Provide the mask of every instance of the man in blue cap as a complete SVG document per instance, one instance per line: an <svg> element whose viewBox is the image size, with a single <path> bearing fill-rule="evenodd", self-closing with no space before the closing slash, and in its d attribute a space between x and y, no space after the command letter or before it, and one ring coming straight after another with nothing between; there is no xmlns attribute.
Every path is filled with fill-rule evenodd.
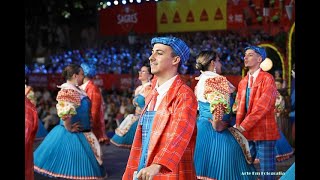
<svg viewBox="0 0 320 180"><path fill-rule="evenodd" d="M178 69L180 65L188 60L190 53L189 47L181 39L174 37L156 37L151 40L152 49L152 53L149 58L151 67L151 71L155 76L152 82L152 86L153 92L146 97L146 104L142 112L136 132L125 172L124 171L123 180L132 180L133 178L145 180L157 179L180 180L196 179L194 163L193 159L196 136L196 128L197 100L191 88L185 84L178 73Z"/></svg>
<svg viewBox="0 0 320 180"><path fill-rule="evenodd" d="M264 48L256 46L249 46L245 48L244 64L248 69L248 74L238 83L238 90L235 103L233 110L236 111L236 126L248 140L251 154L254 161L257 154L259 154L261 173L261 179L266 180L264 179L273 180L277 177L273 174L276 170L275 146L276 140L280 138L280 136L274 114L276 97L277 97L277 90L273 75L260 69L260 65L266 58L266 52Z"/></svg>

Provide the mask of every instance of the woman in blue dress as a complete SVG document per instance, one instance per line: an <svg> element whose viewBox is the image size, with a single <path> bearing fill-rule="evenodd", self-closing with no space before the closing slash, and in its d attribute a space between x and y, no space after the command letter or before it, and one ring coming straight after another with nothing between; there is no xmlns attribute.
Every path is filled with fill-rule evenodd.
<svg viewBox="0 0 320 180"><path fill-rule="evenodd" d="M197 120L197 135L195 152L194 157L197 179L216 180L232 179L243 180L254 180L257 178L254 172L256 171L252 163L252 159L250 153L248 143L244 137L237 129L230 127L231 115L230 95L235 89L233 85L224 77L220 75L221 71L221 64L216 53L212 51L201 51L196 60L196 68L201 71L201 75L197 79L199 80L195 88L195 93L197 97L198 101L199 116Z"/></svg>
<svg viewBox="0 0 320 180"><path fill-rule="evenodd" d="M149 66L145 65L146 66L142 66L139 72L139 77L137 78L141 81L141 85L136 88L133 101L133 105L135 106L135 114L130 114L126 116L126 117L117 128L114 135L110 141L113 144L119 147L126 148L131 148L133 141L139 118L142 110L145 105L145 97L150 93L151 87L150 80L152 79L153 75L151 74L151 70Z"/></svg>
<svg viewBox="0 0 320 180"><path fill-rule="evenodd" d="M91 131L90 124L90 109L91 103L85 92L78 87L83 82L84 74L82 68L78 65L70 64L63 70L62 75L67 81L58 88L62 89L58 92L57 99L57 113L60 118L60 123L53 128L34 152L34 171L50 177L69 179L98 179L103 178L106 174L105 170L102 165L101 152L99 143L97 139Z"/></svg>

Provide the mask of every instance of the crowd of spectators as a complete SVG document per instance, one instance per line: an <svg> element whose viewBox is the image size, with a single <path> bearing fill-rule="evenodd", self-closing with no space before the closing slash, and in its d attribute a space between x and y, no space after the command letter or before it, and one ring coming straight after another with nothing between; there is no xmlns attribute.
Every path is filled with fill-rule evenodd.
<svg viewBox="0 0 320 180"><path fill-rule="evenodd" d="M35 61L28 66L30 71L33 73L61 73L64 66L72 62L75 63L89 62L91 64L95 64L97 68L97 73L131 74L132 73L136 74L142 64L148 61L148 58L151 52L151 47L149 42L152 37L157 35L152 35L137 35L134 44L129 44L127 37L120 37L107 39L101 42L97 41L93 44L90 37L90 43L83 41L79 48L75 49L70 48L66 48L47 55L45 62L40 62ZM232 75L241 75L241 72L243 64L242 60L243 54L242 49L250 44L256 45L262 42L272 41L272 37L260 31L253 33L250 37L245 37L233 31L208 31L206 32L196 32L173 34L160 34L160 36L174 35L183 39L187 42L191 50L191 57L186 63L181 66L180 72L183 74L195 74L195 69L194 67L196 55L201 51L199 50L210 49L216 51L219 55L224 68L223 70L223 74ZM87 46L91 43L91 47ZM87 28L83 30L88 30Z"/></svg>

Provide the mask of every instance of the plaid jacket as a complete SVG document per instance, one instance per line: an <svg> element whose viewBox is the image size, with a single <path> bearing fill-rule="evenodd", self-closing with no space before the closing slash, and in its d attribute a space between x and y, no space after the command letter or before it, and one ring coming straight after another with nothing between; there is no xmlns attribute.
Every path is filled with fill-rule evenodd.
<svg viewBox="0 0 320 180"><path fill-rule="evenodd" d="M33 159L33 147L36 134L38 127L38 117L37 110L34 104L25 96L25 179L32 180L34 179Z"/></svg>
<svg viewBox="0 0 320 180"><path fill-rule="evenodd" d="M173 83L158 108L154 118L148 151L148 156L146 166L149 166L154 163L163 165L159 174L154 177L154 180L164 179L171 180L195 180L196 178L194 163L193 158L197 131L196 128L197 101L193 91L182 80L180 76L178 76ZM138 125L128 161L122 180L132 180L133 173L137 170L141 154L142 136L142 129L140 125ZM151 92L146 98L146 105L143 110L142 115L146 110L146 108L151 99ZM154 78L152 87L154 88L156 80Z"/></svg>
<svg viewBox="0 0 320 180"><path fill-rule="evenodd" d="M246 91L249 75L246 76L239 82L237 95L236 100L236 122L237 128L240 124L245 130L242 134L249 140L277 140L280 136L275 118L274 110L275 108L275 103L277 95L277 91L274 79L272 75L264 71L260 71L251 89L250 96L249 104L247 112L245 107L246 103Z"/></svg>
<svg viewBox="0 0 320 180"><path fill-rule="evenodd" d="M102 96L100 91L98 87L94 84L92 80L89 80L89 81L85 89L85 91L87 94L91 102L91 110L92 122L91 120L92 132L94 133L98 140L105 138L105 128L104 121L101 122L101 114L103 103Z"/></svg>

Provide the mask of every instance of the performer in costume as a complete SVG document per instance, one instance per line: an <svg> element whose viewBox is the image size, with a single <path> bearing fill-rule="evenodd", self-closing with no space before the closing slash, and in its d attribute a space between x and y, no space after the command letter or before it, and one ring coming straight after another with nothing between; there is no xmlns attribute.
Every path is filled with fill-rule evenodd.
<svg viewBox="0 0 320 180"><path fill-rule="evenodd" d="M115 131L115 133L111 140L112 141L110 142L119 147L127 148L131 148L133 141L136 129L138 124L138 120L145 105L145 98L151 91L151 84L150 82L153 76L151 73L151 69L150 66L144 65L146 66L142 66L139 72L139 77L137 78L141 81L141 85L137 87L134 93L133 105L135 106L135 114L130 114L123 120L119 126Z"/></svg>
<svg viewBox="0 0 320 180"><path fill-rule="evenodd" d="M57 88L61 88L57 95L57 112L61 122L53 128L34 152L34 167L35 171L50 177L69 179L100 179L104 177L106 173L102 165L100 145L96 137L91 131L90 110L91 103L85 92L77 86L83 84L84 73L80 65L70 64L63 70L62 75L66 80L66 82Z"/></svg>
<svg viewBox="0 0 320 180"><path fill-rule="evenodd" d="M219 56L214 51L201 51L196 60L196 69L200 70L201 74L197 79L199 80L195 88L195 92L198 102L199 116L197 120L197 135L195 152L194 157L197 179L216 180L230 179L247 180L255 180L256 176L252 174L247 174L244 172L255 172L255 169L252 163L248 142L237 129L229 126L231 119L231 114L230 96L235 90L234 86L223 76L219 75L221 72L221 65Z"/></svg>
<svg viewBox="0 0 320 180"><path fill-rule="evenodd" d="M32 102L27 96L32 88L26 86L25 91L25 179L28 180L33 180L34 178L33 157L33 148L35 137L38 127L38 115L37 110L35 106Z"/></svg>
<svg viewBox="0 0 320 180"><path fill-rule="evenodd" d="M85 77L83 83L80 87L81 89L85 91L91 102L92 131L95 135L100 143L104 143L108 144L110 140L109 139L106 134L106 130L105 126L104 117L101 115L104 115L104 109L103 98L100 90L98 86L94 84L94 83L93 79L96 74L96 69L94 65L86 63L82 63L81 66L84 72Z"/></svg>
<svg viewBox="0 0 320 180"><path fill-rule="evenodd" d="M287 139L281 129L282 125L281 124L288 121L283 119L285 118L289 118L283 114L285 114L285 106L286 106L284 98L280 93L279 91L281 90L282 86L281 80L275 80L275 81L277 88L277 96L275 104L275 117L278 125L280 136L281 137L277 140L275 145L276 161L279 162L286 160L292 157L293 153L293 150ZM260 68L264 71L269 71L272 67L273 63L268 63L268 61L272 61L268 58L267 58L260 64ZM258 153L254 161L255 164L260 163L259 157Z"/></svg>
<svg viewBox="0 0 320 180"><path fill-rule="evenodd" d="M152 81L152 91L146 98L146 104L141 114L138 124L125 171L122 178L124 180L131 180L135 179L144 180L160 180L164 179L169 180L192 180L196 179L193 157L197 130L196 129L196 123L197 103L196 98L192 90L182 79L178 73L179 66L187 61L190 54L190 50L186 43L180 39L175 37L156 37L151 40L152 52L149 58L151 67L151 72L155 77Z"/></svg>
<svg viewBox="0 0 320 180"><path fill-rule="evenodd" d="M25 83L25 95L36 108L37 102L34 91L33 91L32 87L28 85L28 83L27 76L26 76ZM43 123L39 117L37 117L38 121L38 126L35 139L34 139L35 141L42 140L48 133L47 129L44 127ZM26 65L25 67L25 75L29 75L29 71Z"/></svg>
<svg viewBox="0 0 320 180"><path fill-rule="evenodd" d="M261 70L260 65L266 58L266 51L264 48L256 46L249 46L245 48L244 64L248 71L247 75L239 82L238 87L235 104L236 116L236 128L238 128L248 140L251 154L253 159L259 154L261 172L263 172L259 178L263 180L267 179L274 180L276 177L269 172L275 172L276 170L275 146L276 140L280 138L280 134L277 125L274 112L277 93L275 82L273 76L269 73Z"/></svg>

